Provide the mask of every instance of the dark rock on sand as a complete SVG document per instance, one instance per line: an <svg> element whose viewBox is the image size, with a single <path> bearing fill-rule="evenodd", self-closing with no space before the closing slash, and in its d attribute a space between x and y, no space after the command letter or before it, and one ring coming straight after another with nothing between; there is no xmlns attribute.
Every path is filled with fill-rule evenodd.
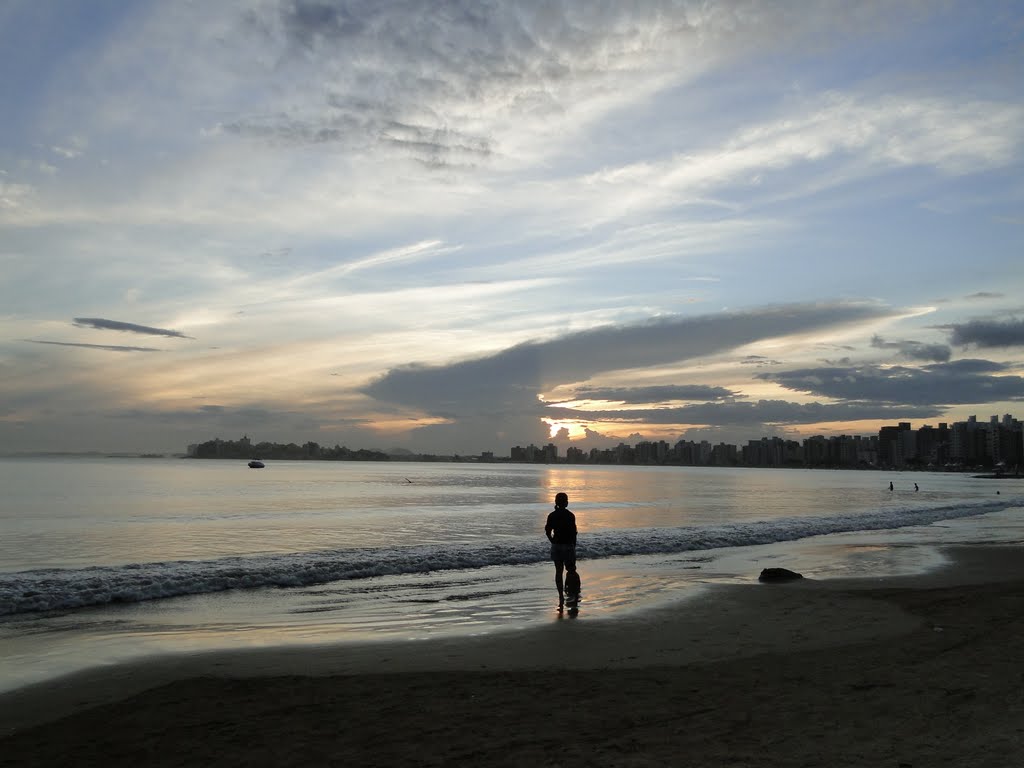
<svg viewBox="0 0 1024 768"><path fill-rule="evenodd" d="M783 568L767 568L762 570L759 577L759 581L764 582L783 582L795 580L803 578L802 574Z"/></svg>

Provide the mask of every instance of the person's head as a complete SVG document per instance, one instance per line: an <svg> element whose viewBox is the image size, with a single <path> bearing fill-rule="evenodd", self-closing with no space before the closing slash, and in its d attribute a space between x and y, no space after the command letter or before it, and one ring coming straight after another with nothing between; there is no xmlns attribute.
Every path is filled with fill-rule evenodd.
<svg viewBox="0 0 1024 768"><path fill-rule="evenodd" d="M563 492L560 492L555 495L555 506L559 508L566 508L568 504L568 498L567 494Z"/></svg>

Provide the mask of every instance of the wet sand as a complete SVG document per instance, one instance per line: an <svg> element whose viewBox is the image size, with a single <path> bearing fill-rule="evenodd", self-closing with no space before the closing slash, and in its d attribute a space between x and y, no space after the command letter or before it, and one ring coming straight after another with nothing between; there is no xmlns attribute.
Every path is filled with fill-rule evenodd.
<svg viewBox="0 0 1024 768"><path fill-rule="evenodd" d="M717 587L669 607L599 620L565 618L540 628L468 638L166 657L91 671L0 696L0 765L356 765L637 766L1016 766L1024 760L1024 549L997 545L952 549L953 565L928 576Z"/></svg>

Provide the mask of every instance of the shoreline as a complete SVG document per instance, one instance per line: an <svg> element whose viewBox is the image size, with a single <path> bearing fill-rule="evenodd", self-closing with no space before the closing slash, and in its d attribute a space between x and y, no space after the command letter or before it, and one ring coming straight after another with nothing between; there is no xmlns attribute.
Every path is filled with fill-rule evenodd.
<svg viewBox="0 0 1024 768"><path fill-rule="evenodd" d="M992 544L945 548L951 563L927 574L880 579L804 580L782 585L709 585L702 593L668 605L608 618L553 621L543 626L477 636L306 648L240 650L162 657L102 667L0 695L0 765L50 764L63 754L76 756L76 765L311 764L343 759L361 764L438 764L472 758L489 765L656 764L687 754L695 765L783 765L827 763L831 765L934 765L945 750L955 750L964 764L1015 765L1024 755L1024 691L1018 661L1024 653L1024 547Z"/></svg>

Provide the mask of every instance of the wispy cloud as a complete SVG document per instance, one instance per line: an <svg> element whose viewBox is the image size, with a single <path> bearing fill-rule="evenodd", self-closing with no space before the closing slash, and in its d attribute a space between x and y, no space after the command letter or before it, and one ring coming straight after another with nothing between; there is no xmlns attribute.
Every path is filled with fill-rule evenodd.
<svg viewBox="0 0 1024 768"><path fill-rule="evenodd" d="M11 182L0 179L0 216L6 211L16 212L27 205L33 199L35 192L34 188L27 184Z"/></svg>
<svg viewBox="0 0 1024 768"><path fill-rule="evenodd" d="M845 403L798 403L782 400L761 400L754 402L707 403L670 408L656 408L637 410L583 410L553 407L545 413L552 418L592 422L643 425L705 426L804 425L831 422L918 418L929 418L942 414L942 408L932 405L895 405L857 402Z"/></svg>
<svg viewBox="0 0 1024 768"><path fill-rule="evenodd" d="M648 403L678 401L712 401L729 399L736 396L736 393L726 388L702 385L659 385L653 386L618 387L595 387L585 386L576 388L573 399L599 400L628 403Z"/></svg>
<svg viewBox="0 0 1024 768"><path fill-rule="evenodd" d="M981 292L977 292L967 296L965 298L969 300L978 300L980 301L994 299L1000 299L1005 298L1005 294L997 292L983 291Z"/></svg>
<svg viewBox="0 0 1024 768"><path fill-rule="evenodd" d="M800 106L784 119L745 128L719 145L659 160L605 169L587 177L587 183L604 194L627 200L629 209L673 206L687 200L727 191L757 196L768 174L781 174L793 169L820 170L806 185L803 192L819 192L873 173L913 166L931 167L948 174L966 174L1014 163L1024 138L1024 106L995 102L961 103L946 99L908 96L878 99L849 95L831 94ZM763 186L768 195L776 195L773 185ZM824 179L820 172L824 166L830 170Z"/></svg>
<svg viewBox="0 0 1024 768"><path fill-rule="evenodd" d="M163 350L155 348L131 346L109 345L102 345L85 343L65 342L28 339L22 341L38 344L83 348L106 351L119 352L159 352Z"/></svg>
<svg viewBox="0 0 1024 768"><path fill-rule="evenodd" d="M100 318L91 318L79 317L73 319L73 324L78 327L89 328L100 330L111 330L130 333L188 339L192 338L179 331L159 328Z"/></svg>
<svg viewBox="0 0 1024 768"><path fill-rule="evenodd" d="M408 265L415 262L451 253L458 250L458 246L445 246L443 242L438 240L430 240L390 249L352 259L336 266L297 278L290 283L293 288L310 284L322 284L351 274L358 271L401 264Z"/></svg>

